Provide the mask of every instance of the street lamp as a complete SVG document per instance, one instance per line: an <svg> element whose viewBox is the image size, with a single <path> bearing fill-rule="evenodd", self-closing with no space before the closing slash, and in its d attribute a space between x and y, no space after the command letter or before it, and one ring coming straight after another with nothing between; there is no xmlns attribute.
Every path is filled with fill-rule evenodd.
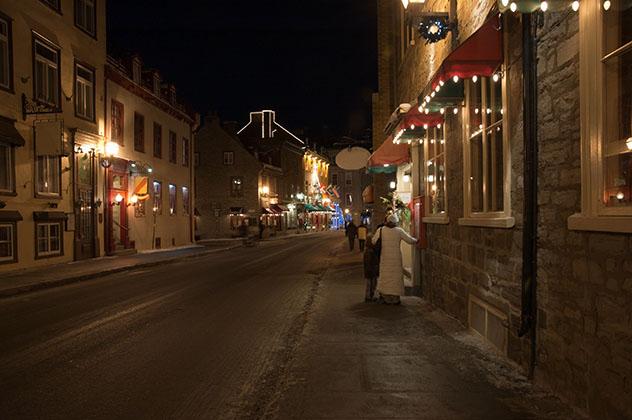
<svg viewBox="0 0 632 420"><path fill-rule="evenodd" d="M264 195L268 195L269 193L269 186L263 186L262 189L262 194Z"/></svg>
<svg viewBox="0 0 632 420"><path fill-rule="evenodd" d="M390 189L392 189L392 190L396 189L397 184L396 183L395 181L391 181L389 185Z"/></svg>
<svg viewBox="0 0 632 420"><path fill-rule="evenodd" d="M112 164L112 159L118 154L119 150L119 144L110 141L105 144L104 149L104 153L105 157L101 159L101 166L105 168L109 168Z"/></svg>

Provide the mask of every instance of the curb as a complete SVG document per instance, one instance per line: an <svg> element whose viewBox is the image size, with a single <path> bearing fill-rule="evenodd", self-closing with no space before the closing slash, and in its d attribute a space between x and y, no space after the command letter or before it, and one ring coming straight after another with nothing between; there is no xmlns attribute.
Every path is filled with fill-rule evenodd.
<svg viewBox="0 0 632 420"><path fill-rule="evenodd" d="M184 256L174 257L162 260L136 264L96 272L77 275L60 279L39 283L37 283L0 290L0 299L4 299L20 295L43 290L99 278L118 273L143 268L165 265L179 261L196 258L212 254L243 247L239 244L228 247L202 251L198 253Z"/></svg>

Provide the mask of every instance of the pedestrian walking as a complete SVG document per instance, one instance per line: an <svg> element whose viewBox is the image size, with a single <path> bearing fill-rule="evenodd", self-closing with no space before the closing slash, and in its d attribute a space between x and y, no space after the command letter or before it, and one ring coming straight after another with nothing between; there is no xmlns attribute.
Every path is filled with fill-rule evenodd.
<svg viewBox="0 0 632 420"><path fill-rule="evenodd" d="M363 223L357 228L358 233L358 237L360 252L363 252L365 248L365 244L366 242L368 229L364 223Z"/></svg>
<svg viewBox="0 0 632 420"><path fill-rule="evenodd" d="M355 244L355 240L358 234L358 229L352 220L347 226L347 231L346 231L349 242L349 247L350 251L353 251L354 249Z"/></svg>
<svg viewBox="0 0 632 420"><path fill-rule="evenodd" d="M418 240L410 235L401 228L397 226L399 222L397 215L391 214L387 219L386 225L378 229L375 235L373 235L372 242L374 246L381 237L381 248L377 289L381 300L387 304L400 304L400 296L404 294L403 267L401 249L401 241L411 244L415 244Z"/></svg>
<svg viewBox="0 0 632 420"><path fill-rule="evenodd" d="M364 252L364 276L366 281L365 294L365 302L372 302L374 299L377 280L379 273L379 257L371 240L366 244L366 248Z"/></svg>
<svg viewBox="0 0 632 420"><path fill-rule="evenodd" d="M263 239L263 233L265 229L265 227L262 220L260 218L258 226L259 230L259 238L260 240Z"/></svg>

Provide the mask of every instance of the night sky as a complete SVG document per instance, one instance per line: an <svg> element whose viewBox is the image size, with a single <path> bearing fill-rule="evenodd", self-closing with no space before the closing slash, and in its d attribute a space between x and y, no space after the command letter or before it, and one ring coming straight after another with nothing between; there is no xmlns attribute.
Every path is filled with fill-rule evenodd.
<svg viewBox="0 0 632 420"><path fill-rule="evenodd" d="M108 0L108 42L110 51L116 54L138 52L143 58L145 66L159 69L163 77L177 86L179 98L190 104L203 115L210 111L217 111L222 119L248 122L248 112L265 108L277 110L277 120L288 128L306 131L305 135L321 141L344 135L358 137L363 130L371 127L371 93L377 89L376 36L376 2L372 0L294 0L258 1L218 0L202 1Z"/></svg>

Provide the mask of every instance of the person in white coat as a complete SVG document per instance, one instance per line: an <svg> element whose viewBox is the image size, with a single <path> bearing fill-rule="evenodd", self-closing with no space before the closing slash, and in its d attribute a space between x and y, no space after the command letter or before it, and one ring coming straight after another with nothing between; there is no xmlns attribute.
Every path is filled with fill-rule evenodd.
<svg viewBox="0 0 632 420"><path fill-rule="evenodd" d="M402 240L410 244L415 244L418 240L410 235L403 229L397 226L399 222L397 215L392 214L387 217L387 221L386 225L378 229L371 239L374 245L382 237L379 272L377 287L377 291L384 303L391 304L400 304L400 296L404 294L403 267L401 249L400 245Z"/></svg>

